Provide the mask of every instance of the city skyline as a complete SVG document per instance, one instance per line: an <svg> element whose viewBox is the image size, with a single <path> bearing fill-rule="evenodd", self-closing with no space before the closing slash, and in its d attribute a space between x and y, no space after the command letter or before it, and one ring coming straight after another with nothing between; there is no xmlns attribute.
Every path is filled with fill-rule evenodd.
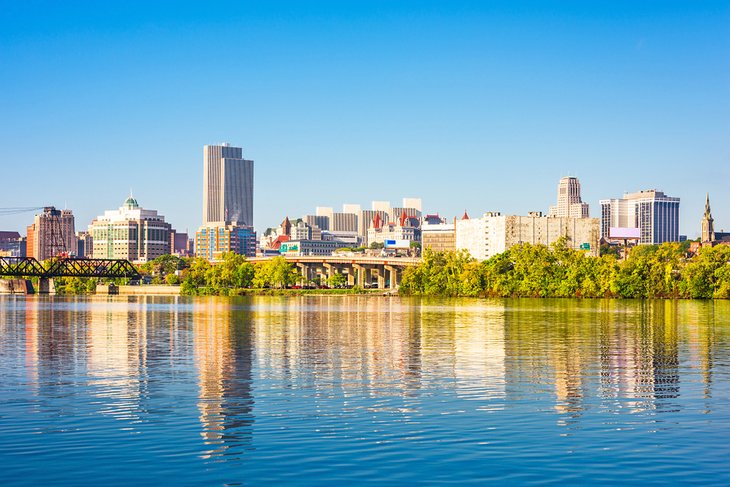
<svg viewBox="0 0 730 487"><path fill-rule="evenodd" d="M446 216L499 211L509 215L548 210L554 203L554 184L565 175L581 179L583 198L596 218L599 200L652 188L682 198L680 234L698 237L706 192L712 197L716 230L730 229L730 198L722 184L730 178L727 138L730 126L729 6L723 2L638 4L634 2L532 3L519 8L506 1L483 6L460 1L438 6L408 2L374 8L366 3L331 4L225 5L225 10L178 2L172 10L160 4L139 9L133 3L89 9L81 5L42 5L6 4L0 24L0 100L6 120L0 133L2 169L17 176L30 175L34 186L8 185L0 197L0 207L42 207L72 208L80 225L91 221L101 210L115 207L131 186L149 207L159 209L177 229L193 232L202 221L200 147L225 140L244 148L246 156L257 161L254 224L259 231L277 223L283 214L302 216L315 206L339 207L343 202L396 201L403 194L421 195L425 210ZM24 231L33 214L2 216L0 229ZM221 63L221 70L200 68L213 60Z"/></svg>

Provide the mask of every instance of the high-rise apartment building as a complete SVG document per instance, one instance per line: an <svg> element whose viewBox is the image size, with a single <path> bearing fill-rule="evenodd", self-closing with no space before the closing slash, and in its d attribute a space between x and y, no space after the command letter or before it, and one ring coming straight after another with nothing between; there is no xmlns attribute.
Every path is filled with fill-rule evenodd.
<svg viewBox="0 0 730 487"><path fill-rule="evenodd" d="M557 198L557 205L550 207L549 216L560 217L585 218L589 218L589 207L587 203L582 202L581 195L581 188L579 180L575 177L562 177L558 185Z"/></svg>
<svg viewBox="0 0 730 487"><path fill-rule="evenodd" d="M601 211L601 237L610 239L610 228L638 228L640 235L639 244L658 244L679 241L679 214L680 198L670 197L660 191L654 190L646 190L633 193L627 193L620 199L605 199L600 201Z"/></svg>
<svg viewBox="0 0 730 487"><path fill-rule="evenodd" d="M54 207L45 207L43 213L34 217L34 223L27 227L27 256L42 261L62 254L77 255L77 241L75 231L75 219L71 210L58 210Z"/></svg>
<svg viewBox="0 0 730 487"><path fill-rule="evenodd" d="M136 199L130 195L118 210L109 210L92 221L88 228L88 232L91 237L91 255L95 258L126 259L135 262L147 262L163 255L171 253L171 235L173 231L170 224L155 210L141 209ZM88 256L88 249L84 249Z"/></svg>
<svg viewBox="0 0 730 487"><path fill-rule="evenodd" d="M245 226L253 226L253 185L254 163L250 160L243 159L242 148L233 147L228 144L220 145L205 145L204 150L203 218L203 226L225 226L229 224Z"/></svg>

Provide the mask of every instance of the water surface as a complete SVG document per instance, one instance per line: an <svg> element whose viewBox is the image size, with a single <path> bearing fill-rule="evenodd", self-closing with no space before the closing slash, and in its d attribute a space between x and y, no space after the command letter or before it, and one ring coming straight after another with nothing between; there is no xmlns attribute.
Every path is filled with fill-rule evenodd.
<svg viewBox="0 0 730 487"><path fill-rule="evenodd" d="M730 306L729 302L557 300L437 300L339 296L219 298L146 297L93 297L81 298L0 296L0 485L209 485L415 483L447 484L527 482L633 484L681 482L730 485Z"/></svg>

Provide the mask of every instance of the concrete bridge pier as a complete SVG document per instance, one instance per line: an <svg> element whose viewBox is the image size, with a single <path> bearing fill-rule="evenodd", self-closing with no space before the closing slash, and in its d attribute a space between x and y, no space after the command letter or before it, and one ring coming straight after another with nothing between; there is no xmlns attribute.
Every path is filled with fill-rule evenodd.
<svg viewBox="0 0 730 487"><path fill-rule="evenodd" d="M326 274L325 278L327 281L335 275L336 270L334 265L329 263L323 263L323 264Z"/></svg>
<svg viewBox="0 0 730 487"><path fill-rule="evenodd" d="M395 266L387 265L384 266L389 278L389 289L395 289L398 285L398 268Z"/></svg>
<svg viewBox="0 0 730 487"><path fill-rule="evenodd" d="M356 283L356 277L355 273L356 273L354 266L348 266L344 269L347 273L347 282L348 286L354 286Z"/></svg>
<svg viewBox="0 0 730 487"><path fill-rule="evenodd" d="M306 283L309 279L310 270L308 265L303 263L297 263L297 266L300 272L300 284L302 285L306 284Z"/></svg>
<svg viewBox="0 0 730 487"><path fill-rule="evenodd" d="M361 286L359 287L364 287L366 276L366 269L364 266L357 264L353 264L352 266L354 277L354 285Z"/></svg>
<svg viewBox="0 0 730 487"><path fill-rule="evenodd" d="M38 294L55 294L55 289L54 278L39 277Z"/></svg>
<svg viewBox="0 0 730 487"><path fill-rule="evenodd" d="M378 289L384 289L386 280L385 279L385 275L384 266L378 266L373 269L373 271L377 279Z"/></svg>

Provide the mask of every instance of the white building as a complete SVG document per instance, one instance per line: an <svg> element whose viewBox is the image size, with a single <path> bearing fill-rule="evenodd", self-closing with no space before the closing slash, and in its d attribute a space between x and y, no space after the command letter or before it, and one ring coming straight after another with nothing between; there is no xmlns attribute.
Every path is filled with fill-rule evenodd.
<svg viewBox="0 0 730 487"><path fill-rule="evenodd" d="M605 199L600 201L601 211L601 237L608 239L610 235L610 228L614 227L627 228L638 228L640 232L640 244L659 244L665 242L679 241L679 212L680 198L670 197L660 191L652 189L633 193L625 193L622 199Z"/></svg>
<svg viewBox="0 0 730 487"><path fill-rule="evenodd" d="M421 237L420 230L418 226L412 224L411 219L407 215L403 215L395 222L386 222L382 220L380 213L376 213L371 223L367 234L368 238L367 242L369 246L375 243L384 243L388 240L397 240L420 241Z"/></svg>
<svg viewBox="0 0 730 487"><path fill-rule="evenodd" d="M574 177L562 177L558 185L557 198L557 206L550 206L549 216L558 217L585 218L589 218L589 207L587 203L582 202L580 182Z"/></svg>
<svg viewBox="0 0 730 487"><path fill-rule="evenodd" d="M489 212L484 214L482 218L474 219L467 218L456 221L455 228L456 235L455 240L456 249L459 250L463 249L468 251L472 256L478 260L485 260L506 250L506 217L497 212Z"/></svg>
<svg viewBox="0 0 730 487"><path fill-rule="evenodd" d="M165 222L164 217L155 210L147 210L140 207L131 195L118 210L109 210L92 221L87 229L92 239L92 252L93 258L125 259L135 262L145 262L170 253L171 249L170 242L171 225Z"/></svg>
<svg viewBox="0 0 730 487"><path fill-rule="evenodd" d="M297 220L291 226L289 235L292 240L321 240L321 230L318 226L309 224L302 220Z"/></svg>
<svg viewBox="0 0 730 487"><path fill-rule="evenodd" d="M561 237L566 237L570 247L576 250L583 250L593 256L598 256L599 247L599 220L588 218L546 217L539 212L531 213L527 216L504 216L497 212L488 212L478 219L463 219L456 222L456 248L466 250L477 260L485 260L505 251L513 246L525 243L534 244L551 245Z"/></svg>

